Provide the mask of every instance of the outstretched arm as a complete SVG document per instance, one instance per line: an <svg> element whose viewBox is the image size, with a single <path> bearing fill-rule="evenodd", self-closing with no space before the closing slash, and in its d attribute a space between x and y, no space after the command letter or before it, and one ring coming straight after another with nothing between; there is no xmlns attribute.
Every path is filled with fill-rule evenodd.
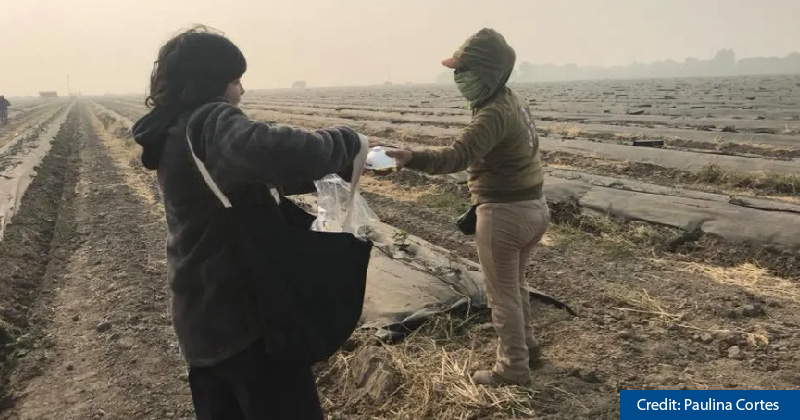
<svg viewBox="0 0 800 420"><path fill-rule="evenodd" d="M447 174L463 171L487 155L503 137L505 125L501 111L494 109L483 109L477 114L452 145L446 147L416 151L408 151L393 149L387 150L387 155L395 159L399 167L407 166L409 168L432 174Z"/></svg>
<svg viewBox="0 0 800 420"><path fill-rule="evenodd" d="M193 141L204 155L204 160L212 176L224 191L241 184L257 182L275 186L298 185L321 178L327 174L336 173L350 166L360 149L360 140L354 131L345 127L311 131L283 126L277 126L251 120L239 109L227 103L217 103L204 106L193 115L188 124Z"/></svg>

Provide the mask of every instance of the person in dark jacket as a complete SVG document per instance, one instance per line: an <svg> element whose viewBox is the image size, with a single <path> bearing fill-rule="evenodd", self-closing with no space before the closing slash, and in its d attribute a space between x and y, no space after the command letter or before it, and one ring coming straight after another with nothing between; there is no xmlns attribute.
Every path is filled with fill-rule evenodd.
<svg viewBox="0 0 800 420"><path fill-rule="evenodd" d="M247 203L274 199L274 192L303 192L300 187L328 174L342 172L351 166L361 147L358 133L344 127L312 131L252 121L237 106L244 91L240 80L246 69L246 60L238 47L225 37L202 28L196 28L177 35L161 48L151 76L150 94L146 102L151 111L133 126L134 139L142 148L142 162L145 167L156 171L164 203L168 229L167 248L168 278L172 291L172 309L173 323L182 352L189 366L189 381L198 420L267 419L322 419L323 415L311 366L275 343L279 338L271 334L258 314L255 299L240 283L248 275L237 261L235 233L210 229L212 216L222 205L206 184L192 157L187 138L219 188L232 202Z"/></svg>
<svg viewBox="0 0 800 420"><path fill-rule="evenodd" d="M11 105L11 103L3 96L5 95L0 95L0 125L4 125L6 124L8 119L7 116L7 110Z"/></svg>

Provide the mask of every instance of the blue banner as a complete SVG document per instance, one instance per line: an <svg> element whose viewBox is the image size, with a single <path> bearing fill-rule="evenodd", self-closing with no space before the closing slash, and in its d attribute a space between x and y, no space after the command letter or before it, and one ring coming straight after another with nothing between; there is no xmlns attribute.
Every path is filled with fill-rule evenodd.
<svg viewBox="0 0 800 420"><path fill-rule="evenodd" d="M620 408L621 420L629 420L646 419L650 420L665 419L800 419L800 391L737 391L620 391Z"/></svg>

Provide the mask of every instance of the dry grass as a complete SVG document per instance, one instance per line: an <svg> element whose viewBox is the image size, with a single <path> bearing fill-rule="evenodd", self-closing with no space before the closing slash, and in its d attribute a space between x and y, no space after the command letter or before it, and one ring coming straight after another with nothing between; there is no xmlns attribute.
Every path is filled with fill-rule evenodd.
<svg viewBox="0 0 800 420"><path fill-rule="evenodd" d="M470 196L465 186L455 184L451 182L431 177L411 171L399 171L386 176L368 176L364 178L363 186L364 190L391 198L399 201L414 202L427 208L444 210L454 216L460 215L471 207Z"/></svg>
<svg viewBox="0 0 800 420"><path fill-rule="evenodd" d="M584 138L593 141L606 141L615 142L621 144L626 144L632 140L637 139L644 139L645 136L636 135L628 133L619 133L600 131L587 131L577 125L559 124L550 127L544 128L537 127L537 132L546 136L554 134L560 135L563 139L569 139Z"/></svg>
<svg viewBox="0 0 800 420"><path fill-rule="evenodd" d="M412 187L403 185L399 185L382 177L378 177L367 174L367 176L362 177L360 183L360 188L365 191L386 196L398 201L408 202L412 202L416 201L418 197L426 192L429 188Z"/></svg>
<svg viewBox="0 0 800 420"><path fill-rule="evenodd" d="M617 310L626 311L655 316L663 320L676 321L681 319L682 315L670 312L665 309L666 305L657 298L652 297L645 289L640 290L634 289L627 285L612 283L607 283L603 285L605 295L629 306L628 307L616 308Z"/></svg>
<svg viewBox="0 0 800 420"><path fill-rule="evenodd" d="M669 264L677 270L701 275L708 279L721 284L737 286L755 295L773 298L781 300L789 300L796 303L800 302L800 287L797 282L790 279L778 277L770 273L767 269L760 267L753 263L745 263L732 267L722 267L699 263L676 263L672 261L664 261L664 264Z"/></svg>
<svg viewBox="0 0 800 420"><path fill-rule="evenodd" d="M800 126L796 125L791 126L787 124L786 126L785 124L783 130L780 131L780 134L787 135L800 135Z"/></svg>
<svg viewBox="0 0 800 420"><path fill-rule="evenodd" d="M562 137L569 139L573 139L578 137L582 137L586 136L586 132L580 128L575 126L561 127L556 126L554 131L557 133L562 135Z"/></svg>
<svg viewBox="0 0 800 420"><path fill-rule="evenodd" d="M800 175L796 174L766 173L743 173L727 171L714 164L708 164L691 177L694 182L719 185L736 188L749 189L757 190L762 193L771 194L781 194L795 196L800 195Z"/></svg>
<svg viewBox="0 0 800 420"><path fill-rule="evenodd" d="M422 205L429 208L438 208L445 209L454 214L461 214L467 211L471 205L469 199L462 194L456 194L452 192L444 190L442 188L434 186L424 193L417 197L417 202Z"/></svg>
<svg viewBox="0 0 800 420"><path fill-rule="evenodd" d="M481 315L464 320L448 316L436 317L400 344L384 347L391 369L397 374L399 387L383 401L352 397L359 394L351 369L355 353L340 353L320 369L321 387L326 398L327 409L354 418L441 419L485 419L530 418L535 415L533 407L534 392L528 388L511 386L501 387L487 387L476 385L469 375L476 369L489 367L494 355L493 350L494 340L490 340L471 327L486 319ZM371 341L366 332L362 332L358 340L365 344Z"/></svg>
<svg viewBox="0 0 800 420"><path fill-rule="evenodd" d="M681 232L676 229L661 227L643 222L628 222L605 215L590 215L583 213L578 203L573 200L550 204L551 215L554 226L550 228L553 244L565 251L575 251L579 249L584 249L587 243L592 243L590 250L606 256L622 258L629 257L636 253L650 253L667 248L671 242L680 236Z"/></svg>

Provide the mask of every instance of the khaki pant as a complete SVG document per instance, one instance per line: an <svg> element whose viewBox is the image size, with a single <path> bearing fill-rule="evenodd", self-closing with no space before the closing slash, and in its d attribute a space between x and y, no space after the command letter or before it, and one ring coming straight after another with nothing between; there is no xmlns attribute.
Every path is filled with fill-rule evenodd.
<svg viewBox="0 0 800 420"><path fill-rule="evenodd" d="M494 372L503 378L514 381L526 382L530 380L530 374L528 345L535 343L534 333L531 324L531 318L528 294L523 287L525 283L525 269L532 249L541 239L547 229L550 217L545 197L538 200L510 203L492 203L480 205L477 209L477 219L476 242L481 265L484 274L487 294L492 311L493 323L500 340Z"/></svg>

